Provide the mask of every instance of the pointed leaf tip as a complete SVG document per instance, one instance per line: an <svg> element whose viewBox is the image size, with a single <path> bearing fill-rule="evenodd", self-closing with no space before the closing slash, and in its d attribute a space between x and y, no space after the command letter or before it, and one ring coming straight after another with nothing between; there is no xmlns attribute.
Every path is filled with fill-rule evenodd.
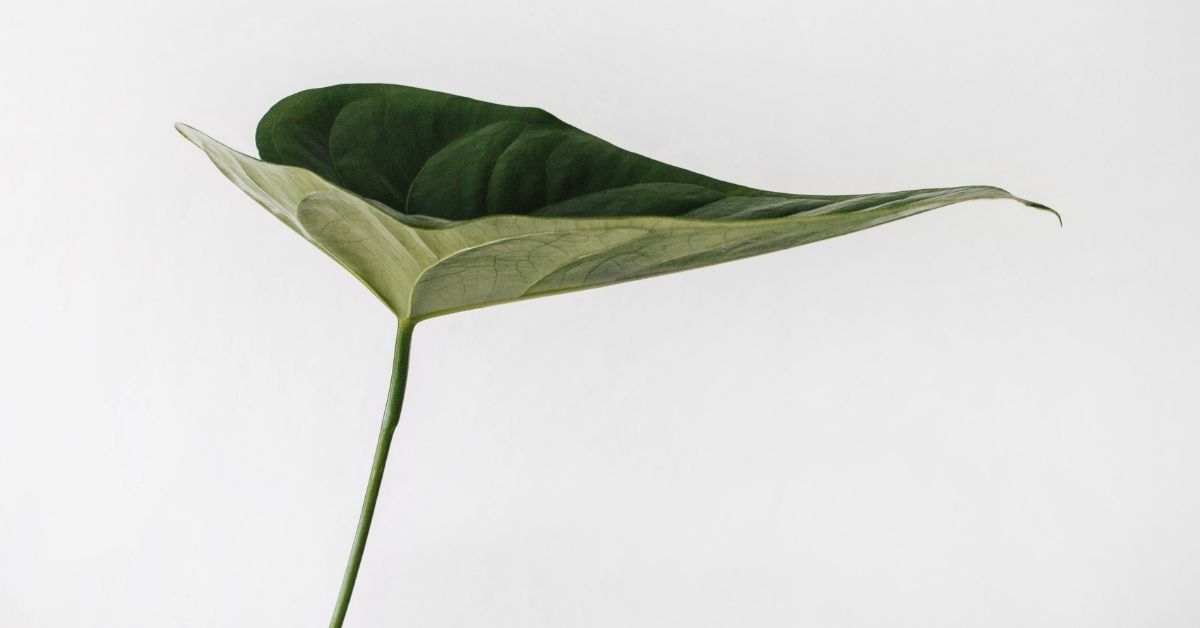
<svg viewBox="0 0 1200 628"><path fill-rule="evenodd" d="M1035 209L1048 212L1054 215L1057 219L1061 228L1063 225L1063 220L1061 214L1054 209L1046 205L1037 202L1024 199L1017 199L1024 204Z"/></svg>
<svg viewBox="0 0 1200 628"><path fill-rule="evenodd" d="M179 134L192 143L200 147L200 142L198 138L199 131L196 129L182 122L176 121L173 126Z"/></svg>

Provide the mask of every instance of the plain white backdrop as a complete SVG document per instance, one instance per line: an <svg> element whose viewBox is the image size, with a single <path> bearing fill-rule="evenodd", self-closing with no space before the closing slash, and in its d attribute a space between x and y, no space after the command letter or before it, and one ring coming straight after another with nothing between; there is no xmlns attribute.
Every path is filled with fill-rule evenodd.
<svg viewBox="0 0 1200 628"><path fill-rule="evenodd" d="M178 119L251 153L256 120L273 102L300 89L344 82L395 82L543 109L623 147L730 181L793 192L845 193L990 183L1059 208L1066 223L1010 202L972 202L811 246L683 274L454 315L417 326L408 396L348 626L493 627L991 626L1186 627L1200 625L1200 252L1200 211L1193 189L1200 167L1198 4L1187 2L912 1L908 2L287 2L24 3L8 8L0 32L0 213L0 627L322 627L327 622L352 536L385 393L394 328L390 313L349 275L246 198L171 128Z"/></svg>

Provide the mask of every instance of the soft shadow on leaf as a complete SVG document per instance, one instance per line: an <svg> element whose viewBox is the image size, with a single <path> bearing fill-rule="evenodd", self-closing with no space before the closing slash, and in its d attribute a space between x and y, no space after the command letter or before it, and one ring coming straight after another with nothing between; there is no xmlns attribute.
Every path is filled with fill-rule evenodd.
<svg viewBox="0 0 1200 628"><path fill-rule="evenodd" d="M279 102L261 120L255 137L262 160L242 154L181 123L175 128L207 154L222 173L284 223L346 267L399 317L391 384L360 519L330 626L343 627L365 549L389 450L403 402L412 332L417 321L451 312L692 269L787 248L860 230L954 203L976 199L1008 199L1052 211L992 186L971 186L859 195L821 196L768 192L721 181L626 151L571 126L540 109L503 106L437 92L393 85L341 85L301 92Z"/></svg>
<svg viewBox="0 0 1200 628"><path fill-rule="evenodd" d="M958 202L977 199L1011 199L1041 210L1054 211L991 186L969 186L857 195L804 195L763 191L714 179L627 151L569 125L541 109L505 106L411 87L369 84L333 86L300 92L277 103L259 123L256 140L262 161L236 151L188 126L178 123L178 131L206 152L224 175L295 231L325 251L367 285L401 320L416 320L499 303L600 286L736 260L853 232Z"/></svg>

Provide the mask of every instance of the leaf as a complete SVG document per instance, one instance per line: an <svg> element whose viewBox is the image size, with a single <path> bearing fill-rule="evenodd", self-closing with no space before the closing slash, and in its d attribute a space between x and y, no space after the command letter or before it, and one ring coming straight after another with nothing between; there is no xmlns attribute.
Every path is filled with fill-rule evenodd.
<svg viewBox="0 0 1200 628"><path fill-rule="evenodd" d="M300 92L276 104L259 123L256 139L262 161L231 149L182 123L176 129L203 150L229 179L300 235L325 251L367 285L399 317L391 386L359 522L330 627L343 626L363 555L405 390L412 330L416 322L433 316L515 300L599 286L740 259L860 230L954 203L975 199L1010 199L1053 212L994 187L976 186L845 196L811 196L762 191L713 179L623 150L571 126L538 109L503 106L416 88L384 85L344 85Z"/></svg>
<svg viewBox="0 0 1200 628"><path fill-rule="evenodd" d="M504 106L416 88L387 85L342 85L300 92L276 104L261 120L256 135L261 161L231 149L187 125L176 125L181 134L205 151L227 177L296 232L325 251L367 285L402 320L416 320L499 303L605 285L710 265L783 249L864 229L947 205L973 199L1011 199L1039 209L1053 210L987 185L843 196L817 196L768 192L724 182L626 151L573 127L539 109Z"/></svg>

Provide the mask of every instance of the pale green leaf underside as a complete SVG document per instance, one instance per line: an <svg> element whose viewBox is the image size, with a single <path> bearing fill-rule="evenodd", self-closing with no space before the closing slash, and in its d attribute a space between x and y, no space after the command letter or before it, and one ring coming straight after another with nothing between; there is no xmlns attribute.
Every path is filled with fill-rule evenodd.
<svg viewBox="0 0 1200 628"><path fill-rule="evenodd" d="M493 304L606 285L709 265L779 250L853 232L951 204L974 199L1010 199L1045 209L992 186L971 186L853 197L857 207L849 211L820 211L751 220L651 216L572 218L500 214L460 221L407 216L348 191L303 168L264 162L234 150L181 123L177 129L205 152L229 179L283 222L352 272L402 319L418 320Z"/></svg>

